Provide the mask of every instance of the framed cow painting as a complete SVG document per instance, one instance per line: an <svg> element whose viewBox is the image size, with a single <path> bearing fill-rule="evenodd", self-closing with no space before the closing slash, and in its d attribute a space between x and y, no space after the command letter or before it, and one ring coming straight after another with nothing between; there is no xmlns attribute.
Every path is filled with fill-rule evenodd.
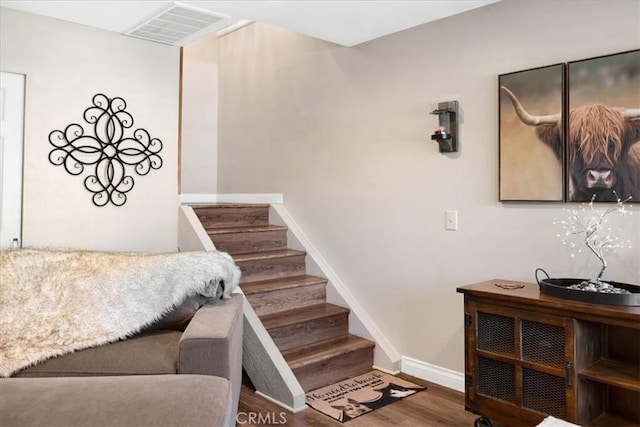
<svg viewBox="0 0 640 427"><path fill-rule="evenodd" d="M499 75L499 193L500 201L564 201L564 135L562 123L562 113L565 100L565 64L554 65Z"/></svg>
<svg viewBox="0 0 640 427"><path fill-rule="evenodd" d="M619 199L640 202L640 49L611 55L587 59L568 63L568 109L567 168L567 188L568 202L614 202Z"/></svg>

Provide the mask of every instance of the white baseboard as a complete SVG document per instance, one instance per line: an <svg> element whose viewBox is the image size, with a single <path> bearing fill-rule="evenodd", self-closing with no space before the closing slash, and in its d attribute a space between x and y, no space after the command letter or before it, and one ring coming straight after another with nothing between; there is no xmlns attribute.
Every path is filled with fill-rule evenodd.
<svg viewBox="0 0 640 427"><path fill-rule="evenodd" d="M256 394L269 401L275 404L292 413L297 413L302 411L308 408L308 406L304 405L296 408L289 406L271 397L260 391L255 391L255 395Z"/></svg>
<svg viewBox="0 0 640 427"><path fill-rule="evenodd" d="M402 372L399 370L390 370L386 368L382 367L379 366L374 364L371 368L388 374L391 375L397 376L397 375Z"/></svg>
<svg viewBox="0 0 640 427"><path fill-rule="evenodd" d="M465 389L464 373L455 371L434 365L408 357L404 356L401 359L401 372L439 385L459 391L464 393Z"/></svg>
<svg viewBox="0 0 640 427"><path fill-rule="evenodd" d="M283 194L279 193L240 194L208 194L186 193L184 194L180 194L180 204L223 203L253 203L276 204L283 204Z"/></svg>

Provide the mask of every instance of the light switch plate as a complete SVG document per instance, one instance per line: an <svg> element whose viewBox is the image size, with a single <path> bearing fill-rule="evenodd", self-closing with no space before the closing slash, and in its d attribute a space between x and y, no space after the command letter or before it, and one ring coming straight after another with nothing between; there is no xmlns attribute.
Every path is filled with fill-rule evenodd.
<svg viewBox="0 0 640 427"><path fill-rule="evenodd" d="M446 210L445 213L445 228L446 230L457 231L458 227L458 212L454 210Z"/></svg>

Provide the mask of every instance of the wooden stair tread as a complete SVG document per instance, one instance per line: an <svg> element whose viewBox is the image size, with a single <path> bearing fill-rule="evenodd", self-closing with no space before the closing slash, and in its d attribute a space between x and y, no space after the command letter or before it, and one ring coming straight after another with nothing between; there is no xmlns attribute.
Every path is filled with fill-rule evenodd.
<svg viewBox="0 0 640 427"><path fill-rule="evenodd" d="M372 348L376 345L373 341L353 335L347 335L342 337L336 338L281 352L291 369L295 369L320 362L338 356L355 351L367 348Z"/></svg>
<svg viewBox="0 0 640 427"><path fill-rule="evenodd" d="M191 207L205 229L214 228L228 228L258 225L263 226L268 225L269 221L269 205L265 204L204 204Z"/></svg>
<svg viewBox="0 0 640 427"><path fill-rule="evenodd" d="M265 315L260 317L263 324L267 330L300 323L308 322L314 320L337 315L348 314L350 310L346 308L332 304L326 303L299 308L284 311Z"/></svg>
<svg viewBox="0 0 640 427"><path fill-rule="evenodd" d="M296 276L250 282L241 285L242 290L245 295L282 290L300 287L309 286L320 284L326 284L327 279L317 276L303 275L301 276Z"/></svg>
<svg viewBox="0 0 640 427"><path fill-rule="evenodd" d="M224 227L214 227L206 229L207 234L212 235L244 233L269 232L270 231L285 231L288 229L286 226L270 225L252 225L254 226Z"/></svg>
<svg viewBox="0 0 640 427"><path fill-rule="evenodd" d="M255 252L243 254L237 254L232 256L236 263L240 262L262 260L286 257L293 256L306 255L306 252L304 251L289 249L284 249L280 250L266 251L259 252Z"/></svg>

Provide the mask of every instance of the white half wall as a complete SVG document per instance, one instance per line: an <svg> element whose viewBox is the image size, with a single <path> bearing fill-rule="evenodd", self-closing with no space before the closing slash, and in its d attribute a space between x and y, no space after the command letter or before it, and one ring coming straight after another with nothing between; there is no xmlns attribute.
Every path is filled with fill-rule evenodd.
<svg viewBox="0 0 640 427"><path fill-rule="evenodd" d="M28 246L66 247L84 249L159 252L175 251L177 247L177 165L179 49L85 26L2 8L0 15L0 66L2 70L26 74L23 216L23 245ZM159 138L164 146L160 154L164 165L158 170L152 170L144 177L129 170L135 181L134 188L127 194L128 200L123 206L96 207L91 200L92 193L84 188L84 178L90 174L88 168L80 176L71 176L63 167L50 164L48 156L53 147L48 140L49 132L63 129L71 123L82 124L88 132L89 128L83 118L84 111L92 105L92 97L98 93L123 98L134 121L133 129L145 128L153 138Z"/></svg>

